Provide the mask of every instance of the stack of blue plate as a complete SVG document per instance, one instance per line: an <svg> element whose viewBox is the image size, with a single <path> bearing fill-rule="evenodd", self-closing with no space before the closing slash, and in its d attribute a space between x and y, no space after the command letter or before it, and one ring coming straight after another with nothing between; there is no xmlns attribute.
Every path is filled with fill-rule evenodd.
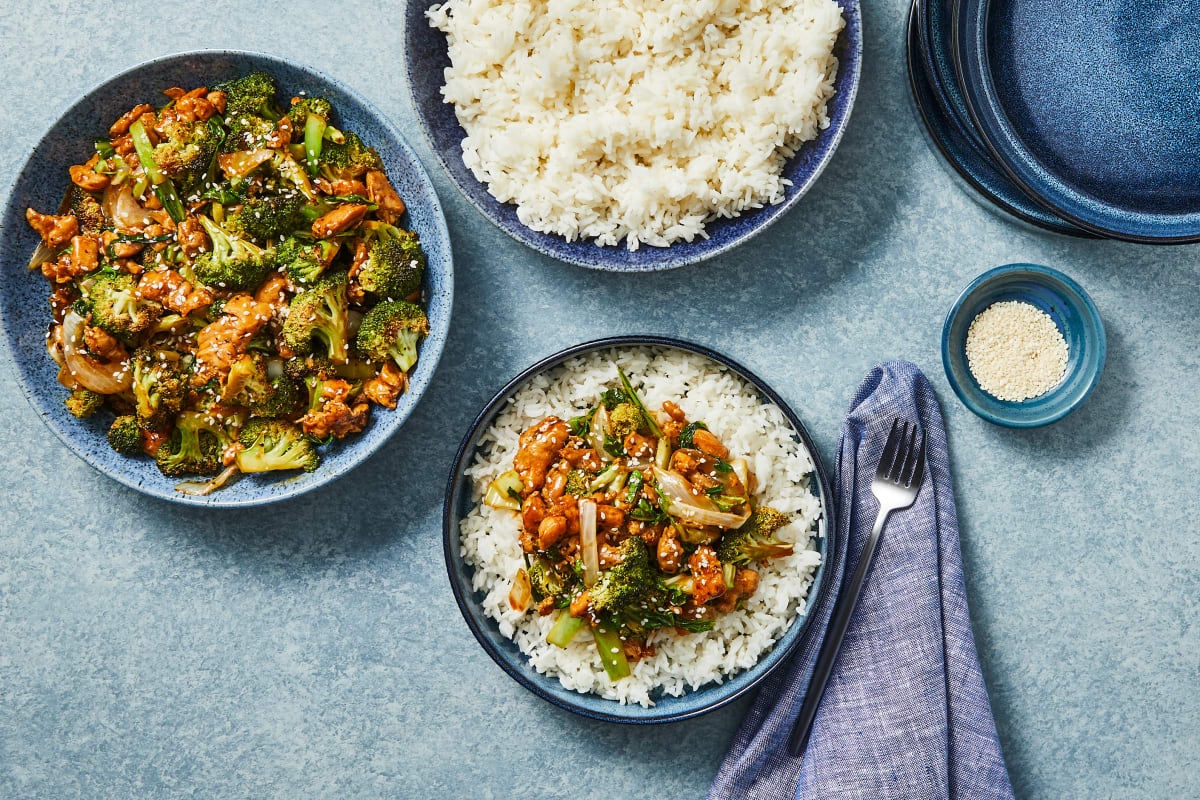
<svg viewBox="0 0 1200 800"><path fill-rule="evenodd" d="M968 184L1001 209L1037 227L1068 235L1105 237L1145 243L1200 242L1200 16L1187 0L914 0L907 31L908 70L916 106L934 147Z"/></svg>

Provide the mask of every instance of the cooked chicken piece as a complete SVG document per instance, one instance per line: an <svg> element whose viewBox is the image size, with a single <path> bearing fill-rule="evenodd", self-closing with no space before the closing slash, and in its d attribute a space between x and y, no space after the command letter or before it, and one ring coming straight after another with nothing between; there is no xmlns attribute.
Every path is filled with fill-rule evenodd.
<svg viewBox="0 0 1200 800"><path fill-rule="evenodd" d="M324 404L317 410L308 412L299 421L304 432L323 439L332 434L339 439L344 438L347 434L361 432L366 424L370 408L366 402L355 402L352 406L349 397L353 387L348 381L337 379L325 381L321 397Z"/></svg>
<svg viewBox="0 0 1200 800"><path fill-rule="evenodd" d="M129 356L123 344L115 337L100 328L85 324L84 331L84 342L88 350L101 361L110 362L123 360Z"/></svg>
<svg viewBox="0 0 1200 800"><path fill-rule="evenodd" d="M195 310L212 304L214 297L210 290L202 286L195 286L184 279L179 273L169 269L160 269L144 273L138 283L137 294L144 299L157 301L165 307L182 315L186 315Z"/></svg>
<svg viewBox="0 0 1200 800"><path fill-rule="evenodd" d="M365 382L363 389L363 395L368 399L380 405L394 409L397 405L399 396L406 390L408 383L408 376L392 361L388 361L381 369L376 377Z"/></svg>
<svg viewBox="0 0 1200 800"><path fill-rule="evenodd" d="M31 227L40 235L44 244L52 250L60 249L75 236L79 233L78 219L73 215L44 215L31 208L27 208L26 218Z"/></svg>
<svg viewBox="0 0 1200 800"><path fill-rule="evenodd" d="M132 124L148 112L153 110L152 106L145 104L139 104L121 117L110 127L109 131L110 137L118 137L127 133Z"/></svg>
<svg viewBox="0 0 1200 800"><path fill-rule="evenodd" d="M365 175L367 197L374 203L378 205L377 216L386 223L394 225L405 212L405 205L383 172L378 170L369 170Z"/></svg>
<svg viewBox="0 0 1200 800"><path fill-rule="evenodd" d="M546 479L546 474L558 451L563 447L570 435L570 429L565 422L554 416L549 416L520 435L519 448L514 460L514 467L521 479L525 492L532 492L541 489Z"/></svg>
<svg viewBox="0 0 1200 800"><path fill-rule="evenodd" d="M688 565L694 581L692 600L696 604L701 605L714 598L721 596L726 590L722 566L715 552L708 546L702 545L688 558Z"/></svg>
<svg viewBox="0 0 1200 800"><path fill-rule="evenodd" d="M352 228L363 220L368 208L365 204L346 204L338 207L314 221L311 228L313 236L320 239L329 238Z"/></svg>
<svg viewBox="0 0 1200 800"><path fill-rule="evenodd" d="M267 305L256 301L248 294L240 293L234 295L226 302L218 319L201 330L197 336L198 346L192 382L197 386L202 386L214 377L223 380L234 360L244 352L248 342L271 318L271 308Z"/></svg>

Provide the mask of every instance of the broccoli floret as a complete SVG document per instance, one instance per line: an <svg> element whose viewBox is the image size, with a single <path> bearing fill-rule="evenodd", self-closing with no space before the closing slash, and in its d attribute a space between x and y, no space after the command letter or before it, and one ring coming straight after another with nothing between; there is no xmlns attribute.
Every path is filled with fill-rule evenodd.
<svg viewBox="0 0 1200 800"><path fill-rule="evenodd" d="M718 557L721 562L743 565L758 561L790 555L793 551L793 545L779 540L773 535L791 520L787 515L772 508L764 506L755 510L747 521L737 530L724 532L717 550Z"/></svg>
<svg viewBox="0 0 1200 800"><path fill-rule="evenodd" d="M224 133L218 124L211 124L207 121L186 121L175 118L160 129L164 139L154 148L153 157L161 172L169 178L192 178L206 173L216 152L224 137Z"/></svg>
<svg viewBox="0 0 1200 800"><path fill-rule="evenodd" d="M169 438L158 448L155 458L157 466L164 475L171 476L198 475L213 474L220 471L222 452L233 441L220 422L205 413L191 411L180 413L176 419L175 426Z"/></svg>
<svg viewBox="0 0 1200 800"><path fill-rule="evenodd" d="M226 115L226 123L228 130L221 147L222 153L231 153L254 150L267 147L268 139L275 133L276 127L275 122L257 115L248 113Z"/></svg>
<svg viewBox="0 0 1200 800"><path fill-rule="evenodd" d="M205 215L197 215L212 243L212 249L198 256L193 265L196 276L202 284L237 291L249 290L259 285L273 267L272 253L247 240L228 233Z"/></svg>
<svg viewBox="0 0 1200 800"><path fill-rule="evenodd" d="M273 417L289 414L295 411L301 400L301 392L297 382L284 372L272 378L265 358L259 353L250 353L242 356L231 365L222 398L224 402L240 405L249 409L258 416Z"/></svg>
<svg viewBox="0 0 1200 800"><path fill-rule="evenodd" d="M142 452L142 433L135 415L123 415L117 417L110 427L107 436L108 442L114 451L126 455L132 455Z"/></svg>
<svg viewBox="0 0 1200 800"><path fill-rule="evenodd" d="M295 283L306 286L315 282L328 268L340 246L338 242L325 240L309 241L295 237L291 237L283 242L276 250L276 263L286 269L289 276Z"/></svg>
<svg viewBox="0 0 1200 800"><path fill-rule="evenodd" d="M376 238L371 241L368 259L357 275L357 281L364 290L384 299L398 300L403 299L419 290L426 262L426 258L415 232L402 231L391 226L386 226L399 235L394 237Z"/></svg>
<svg viewBox="0 0 1200 800"><path fill-rule="evenodd" d="M226 119L233 119L240 115L253 115L277 121L281 116L275 104L276 84L273 77L263 72L255 72L211 87L216 91L223 91L226 95Z"/></svg>
<svg viewBox="0 0 1200 800"><path fill-rule="evenodd" d="M310 289L297 295L292 299L288 315L281 334L284 345L295 354L306 354L312 352L319 345L323 345L318 354L327 356L334 363L345 363L349 356L349 318L347 300L347 272L335 272L327 275L316 281Z"/></svg>
<svg viewBox="0 0 1200 800"><path fill-rule="evenodd" d="M649 563L648 553L644 542L639 536L631 536L618 545L623 558L617 565L603 572L589 591L589 606L596 613L610 615L620 615L650 601L657 590L657 581L653 569Z"/></svg>
<svg viewBox="0 0 1200 800"><path fill-rule="evenodd" d="M530 582L532 593L535 599L541 600L547 597L556 597L564 593L568 583L564 576L557 571L548 559L540 555L535 555L531 557L527 571Z"/></svg>
<svg viewBox="0 0 1200 800"><path fill-rule="evenodd" d="M226 219L224 228L232 235L244 238L262 240L271 240L292 232L301 226L304 218L302 212L307 202L301 195L279 195L281 196L255 197L247 200L236 213L229 215Z"/></svg>
<svg viewBox="0 0 1200 800"><path fill-rule="evenodd" d="M78 222L80 233L86 236L98 236L103 230L106 224L105 217L99 200L93 195L73 185L70 194L70 211L76 218Z"/></svg>
<svg viewBox="0 0 1200 800"><path fill-rule="evenodd" d="M352 132L345 132L341 143L330 141L323 144L318 171L328 180L357 178L370 169L382 169L382 162L377 153Z"/></svg>
<svg viewBox="0 0 1200 800"><path fill-rule="evenodd" d="M138 422L142 429L148 431L161 431L168 427L173 417L180 411L187 392L186 378L181 368L179 354L172 351L147 348L139 348L130 359L133 381L132 385Z"/></svg>
<svg viewBox="0 0 1200 800"><path fill-rule="evenodd" d="M130 336L141 332L152 326L163 313L163 307L157 302L140 299L136 294L136 282L133 276L123 271L103 270L94 274L85 294L85 306L92 316L92 324L116 336Z"/></svg>
<svg viewBox="0 0 1200 800"><path fill-rule="evenodd" d="M93 416L103 406L105 399L104 395L82 388L71 392L65 400L66 407L73 416L82 419Z"/></svg>
<svg viewBox="0 0 1200 800"><path fill-rule="evenodd" d="M243 472L257 472L298 469L313 472L318 466L321 459L313 444L296 425L286 421L253 417L241 429L238 437L242 447L237 454L237 466Z"/></svg>
<svg viewBox="0 0 1200 800"><path fill-rule="evenodd" d="M577 469L573 469L568 474L566 480L564 489L565 493L579 497L585 496L589 494L588 487L590 480L588 475L584 471Z"/></svg>
<svg viewBox="0 0 1200 800"><path fill-rule="evenodd" d="M629 435L635 432L644 425L644 418L640 409L632 403L620 403L608 414L608 434L614 438L623 441Z"/></svg>
<svg viewBox="0 0 1200 800"><path fill-rule="evenodd" d="M417 344L430 331L426 313L418 305L405 301L386 301L378 304L365 315L360 326L356 341L360 351L372 360L383 362L392 358L400 369L407 372L416 363L418 356Z"/></svg>
<svg viewBox="0 0 1200 800"><path fill-rule="evenodd" d="M331 133L335 141L345 141L343 134L329 127L329 120L332 113L332 105L324 98L308 98L301 100L294 100L288 115L294 127L304 131L304 144L307 168L310 175L316 175L318 171L325 138Z"/></svg>

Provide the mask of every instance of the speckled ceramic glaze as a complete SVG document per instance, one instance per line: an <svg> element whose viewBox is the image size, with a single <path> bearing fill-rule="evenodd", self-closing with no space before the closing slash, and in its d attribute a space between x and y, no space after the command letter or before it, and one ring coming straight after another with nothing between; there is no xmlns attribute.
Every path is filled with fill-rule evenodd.
<svg viewBox="0 0 1200 800"><path fill-rule="evenodd" d="M954 59L953 12L956 0L916 0L914 7L921 45L920 49L928 80L944 107L947 120L979 154L990 159L990 152L976 131L957 79L957 70Z"/></svg>
<svg viewBox="0 0 1200 800"><path fill-rule="evenodd" d="M1200 92L1200 17L1189 2L1119 0L1048 2L1044 0L964 0L957 6L955 50L961 87L979 133L1017 184L1065 219L1093 231L1126 240L1155 243L1200 241Z"/></svg>
<svg viewBox="0 0 1200 800"><path fill-rule="evenodd" d="M858 87L862 56L862 22L858 0L840 0L846 23L834 51L839 61L835 95L827 107L831 125L787 162L783 174L790 182L783 202L733 218L710 222L706 227L708 238L659 248L644 245L634 252L622 245L598 247L589 240L569 242L562 237L533 231L519 222L515 205L499 203L463 162L460 142L467 136L456 118L453 105L442 102L443 71L450 65L444 34L430 26L424 14L430 2L409 2L407 9L405 58L414 107L430 146L458 188L483 215L512 237L543 254L579 266L610 271L633 272L665 270L695 263L723 253L758 234L792 208L813 184L831 158L847 125Z"/></svg>
<svg viewBox="0 0 1200 800"><path fill-rule="evenodd" d="M641 724L682 720L719 708L746 693L783 661L800 640L817 605L836 598L836 588L827 585L825 565L827 552L836 545L829 485L819 456L805 427L782 399L746 368L708 348L675 339L656 336L622 336L593 341L571 347L534 364L503 387L476 418L457 453L447 487L443 515L444 550L449 577L460 610L472 632L491 658L520 684L544 700L584 716L616 722ZM486 615L481 605L482 593L471 590L473 568L463 560L460 543L460 523L472 507L470 481L464 473L474 459L481 437L512 396L532 378L574 357L598 350L641 346L657 346L686 350L717 361L750 383L769 401L780 408L811 455L815 467L811 488L823 506L815 545L823 557L806 600L806 613L798 617L777 643L754 667L739 673L723 683L707 685L678 697L657 696L654 706L625 705L590 694L583 694L564 688L557 678L538 673L512 641L501 634L495 621Z"/></svg>
<svg viewBox="0 0 1200 800"><path fill-rule="evenodd" d="M157 497L181 503L210 506L242 506L268 503L297 495L333 480L366 459L404 423L429 383L440 356L450 320L453 287L450 243L442 211L427 174L392 123L353 91L316 70L267 55L233 51L203 51L166 56L139 65L112 78L76 101L35 146L12 186L3 218L3 238L0 242L0 304L5 338L24 394L47 426L72 450L96 469L128 486ZM337 126L358 132L382 157L387 173L408 206L407 225L418 232L429 259L423 290L432 332L423 342L409 388L395 410L374 408L366 431L323 448L323 462L315 472L246 475L207 497L191 497L174 491L175 480L164 477L149 457L129 458L113 453L104 436L113 416L105 412L83 421L70 416L63 404L66 391L56 380L57 366L47 354L43 343L49 322L47 281L25 267L39 240L23 219L27 206L50 212L58 208L67 183L67 168L90 157L94 137L105 132L116 117L139 102L159 103L165 87L206 85L259 69L275 76L284 99L301 90L328 98L335 106Z"/></svg>
<svg viewBox="0 0 1200 800"><path fill-rule="evenodd" d="M1081 405L1098 383L1105 362L1107 347L1103 322L1092 300L1078 284L1060 271L1036 264L1010 264L995 268L981 275L964 290L949 311L943 328L942 357L947 379L958 398L973 412L990 422L1009 427L1036 427L1057 421ZM1051 317L1066 341L1069 353L1065 375L1059 384L1043 395L1021 402L1001 401L983 390L969 369L965 351L967 333L974 318L995 302L1019 301L1031 304Z"/></svg>
<svg viewBox="0 0 1200 800"><path fill-rule="evenodd" d="M998 209L1039 228L1061 234L1083 236L1091 235L1064 221L1024 194L993 161L991 155L968 139L949 112L949 100L939 94L930 74L928 59L922 57L915 6L907 30L907 56L909 81L918 114L927 135L926 139L958 180L970 192L990 208Z"/></svg>

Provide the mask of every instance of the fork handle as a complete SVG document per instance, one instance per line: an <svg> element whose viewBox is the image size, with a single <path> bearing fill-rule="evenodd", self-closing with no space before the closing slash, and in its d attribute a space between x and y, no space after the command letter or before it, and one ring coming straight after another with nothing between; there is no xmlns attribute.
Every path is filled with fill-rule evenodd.
<svg viewBox="0 0 1200 800"><path fill-rule="evenodd" d="M863 548L854 573L846 589L842 602L836 605L832 619L821 647L807 692L788 741L788 750L793 757L804 754L818 709L867 574L884 524L892 509L880 507L873 530Z"/></svg>

